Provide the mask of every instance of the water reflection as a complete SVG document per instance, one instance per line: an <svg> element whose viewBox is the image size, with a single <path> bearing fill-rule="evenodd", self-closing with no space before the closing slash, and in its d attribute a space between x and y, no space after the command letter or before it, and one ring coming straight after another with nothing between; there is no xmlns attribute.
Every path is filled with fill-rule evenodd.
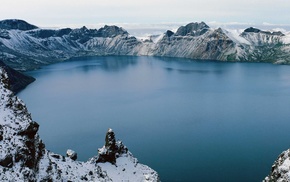
<svg viewBox="0 0 290 182"><path fill-rule="evenodd" d="M114 57L116 56L111 56L105 57L102 56L98 57L88 57L84 58L82 63L79 62L78 59L75 58L68 61L70 63L73 61L78 61L76 62L81 64L74 68L75 69L80 69L84 72L94 71L98 69L101 69L110 72L115 72L120 71L129 67L132 66L136 65L138 60L138 57L132 57L122 56Z"/></svg>
<svg viewBox="0 0 290 182"><path fill-rule="evenodd" d="M166 67L168 68L164 68L168 71L173 72L171 71L176 71L182 74L189 74L193 73L206 74L214 73L215 74L221 74L224 72L221 70L198 70L190 69L192 70L186 69L177 69Z"/></svg>

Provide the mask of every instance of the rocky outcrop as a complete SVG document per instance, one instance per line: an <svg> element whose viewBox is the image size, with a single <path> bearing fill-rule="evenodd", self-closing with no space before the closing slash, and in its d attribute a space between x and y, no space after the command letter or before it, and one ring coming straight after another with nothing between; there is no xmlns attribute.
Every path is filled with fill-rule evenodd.
<svg viewBox="0 0 290 182"><path fill-rule="evenodd" d="M195 22L197 23L190 23L185 26L182 26L176 31L175 36L198 36L202 35L208 31L210 27L203 22L199 23Z"/></svg>
<svg viewBox="0 0 290 182"><path fill-rule="evenodd" d="M109 162L113 164L115 164L118 157L128 153L128 150L126 146L125 147L121 141L116 141L115 136L115 135L112 129L108 129L105 140L105 145L97 151L99 155L98 154L97 162Z"/></svg>
<svg viewBox="0 0 290 182"><path fill-rule="evenodd" d="M0 181L6 181L19 179L23 179L28 181L35 179L36 175L36 171L38 171L38 165L45 152L44 144L39 137L37 133L38 129L38 124L32 121L31 116L23 102L15 96L14 96L12 92L8 90L8 84L9 82L8 75L4 69L0 67L0 94L1 98L0 107L0 126L1 131L0 152ZM20 171L20 174L15 174L14 175L15 171ZM21 175L19 177L16 175Z"/></svg>
<svg viewBox="0 0 290 182"><path fill-rule="evenodd" d="M245 29L243 33L242 34L242 35L248 33L252 33L250 32L255 33L261 33L269 35L286 36L280 31L274 32L267 31L263 31L259 29L251 27L246 29Z"/></svg>
<svg viewBox="0 0 290 182"><path fill-rule="evenodd" d="M190 23L177 29L177 31L173 32L169 30L163 34L158 36L152 36L145 40L139 40L135 37L130 35L127 31L122 28L115 26L105 26L99 29L89 29L85 27L74 29L67 28L58 30L40 29L35 26L26 23L24 27L22 20L11 20L7 21L2 21L3 26L0 26L0 58L7 64L15 69L22 70L36 69L43 65L49 64L75 57L86 56L109 55L136 55L157 56L176 57L207 60L232 61L263 62L268 62L280 64L290 64L290 41L289 34L285 34L278 32L263 31L252 27L245 29L242 33L238 34L232 32L221 28L213 29L203 22L199 23ZM5 22L10 22L8 27Z"/></svg>
<svg viewBox="0 0 290 182"><path fill-rule="evenodd" d="M66 153L66 156L70 158L75 161L77 158L77 153L74 151L70 149L68 149Z"/></svg>
<svg viewBox="0 0 290 182"><path fill-rule="evenodd" d="M283 182L290 181L290 149L288 149L280 154L272 166L272 167L270 174L262 181L265 182Z"/></svg>
<svg viewBox="0 0 290 182"><path fill-rule="evenodd" d="M0 67L2 67L5 71L7 74L9 78L9 83L7 85L9 89L15 93L19 92L20 91L26 87L26 86L35 81L36 80L32 77L26 75L13 69L5 64L0 60Z"/></svg>
<svg viewBox="0 0 290 182"><path fill-rule="evenodd" d="M99 154L86 162L76 161L76 153L72 151L67 151L68 157L53 153L45 149L45 146L38 134L39 125L33 120L24 103L11 92L8 88L9 79L6 71L0 67L0 181L128 181L159 181L158 174L153 170L147 166L139 163L121 142L116 142L114 134L111 129L107 134L106 139L106 143L104 147L108 152Z"/></svg>

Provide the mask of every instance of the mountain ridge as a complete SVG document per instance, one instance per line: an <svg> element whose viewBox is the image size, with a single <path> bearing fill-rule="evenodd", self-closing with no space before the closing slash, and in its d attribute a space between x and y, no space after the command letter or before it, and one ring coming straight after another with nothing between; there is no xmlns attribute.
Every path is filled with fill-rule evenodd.
<svg viewBox="0 0 290 182"><path fill-rule="evenodd" d="M113 25L111 26L106 25L99 29L89 29L85 26L80 28L73 29L69 28L57 29L50 29L34 28L22 30L16 28L20 26L13 25L14 29L0 28L0 58L8 65L18 70L27 70L36 69L43 65L61 61L76 57L86 56L115 55L144 56L160 56L194 59L226 61L245 62L267 62L277 64L290 64L290 34L285 34L278 31L277 32L265 31L251 27L246 29L241 33L220 28L215 29L210 27L205 23L194 22L178 28L175 33L169 30L158 36L152 36L147 40L141 40L131 35L124 29ZM0 24L4 24L1 20Z"/></svg>

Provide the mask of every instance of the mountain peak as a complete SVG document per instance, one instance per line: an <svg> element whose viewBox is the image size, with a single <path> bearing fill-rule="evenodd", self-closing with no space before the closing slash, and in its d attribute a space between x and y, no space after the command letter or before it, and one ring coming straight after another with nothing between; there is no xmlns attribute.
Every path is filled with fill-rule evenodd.
<svg viewBox="0 0 290 182"><path fill-rule="evenodd" d="M98 31L98 35L102 37L114 37L118 35L121 35L128 34L128 32L122 28L114 25L110 26L106 25L105 26L99 29Z"/></svg>
<svg viewBox="0 0 290 182"><path fill-rule="evenodd" d="M246 29L245 28L244 32L252 32L257 33L261 32L261 30L253 27L250 27Z"/></svg>
<svg viewBox="0 0 290 182"><path fill-rule="evenodd" d="M284 34L280 31L277 32L263 31L259 29L252 27L245 29L243 33L261 33L269 35L284 36Z"/></svg>
<svg viewBox="0 0 290 182"><path fill-rule="evenodd" d="M28 23L27 22L23 20L13 19L6 19L8 20L4 20L0 21L0 29L8 29L6 30L16 29L25 31L35 29L39 28L38 27Z"/></svg>
<svg viewBox="0 0 290 182"><path fill-rule="evenodd" d="M192 23L194 22L187 24L186 26L182 26L179 28L178 29L176 33L174 34L177 36L198 36L203 34L208 31L209 27L210 28L206 23L202 22L200 23L196 22Z"/></svg>

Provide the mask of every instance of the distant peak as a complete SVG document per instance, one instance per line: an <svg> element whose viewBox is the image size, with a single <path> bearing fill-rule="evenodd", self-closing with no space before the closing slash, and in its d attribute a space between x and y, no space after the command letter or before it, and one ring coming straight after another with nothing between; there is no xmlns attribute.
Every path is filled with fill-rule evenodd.
<svg viewBox="0 0 290 182"><path fill-rule="evenodd" d="M284 34L280 31L277 32L263 31L259 29L252 27L245 29L243 33L261 33L269 35L284 36Z"/></svg>
<svg viewBox="0 0 290 182"><path fill-rule="evenodd" d="M186 25L187 26L182 26L179 28L178 29L175 35L180 36L198 36L203 34L208 31L209 27L210 28L206 23L202 22L201 23L195 22L193 22Z"/></svg>
<svg viewBox="0 0 290 182"><path fill-rule="evenodd" d="M128 32L122 28L114 25L108 26L109 25L105 25L104 27L99 29L98 31L98 35L102 37L114 37L118 35L121 35L128 34Z"/></svg>
<svg viewBox="0 0 290 182"><path fill-rule="evenodd" d="M252 27L245 29L244 32L252 32L257 33L261 32L261 30L253 27Z"/></svg>
<svg viewBox="0 0 290 182"><path fill-rule="evenodd" d="M13 19L6 19L8 20L4 20L0 21L0 28L3 29L11 30L12 29L16 29L25 31L35 29L39 28L38 27L34 25L30 24L23 20Z"/></svg>
<svg viewBox="0 0 290 182"><path fill-rule="evenodd" d="M170 37L175 33L169 30L167 30L165 34L167 37Z"/></svg>

